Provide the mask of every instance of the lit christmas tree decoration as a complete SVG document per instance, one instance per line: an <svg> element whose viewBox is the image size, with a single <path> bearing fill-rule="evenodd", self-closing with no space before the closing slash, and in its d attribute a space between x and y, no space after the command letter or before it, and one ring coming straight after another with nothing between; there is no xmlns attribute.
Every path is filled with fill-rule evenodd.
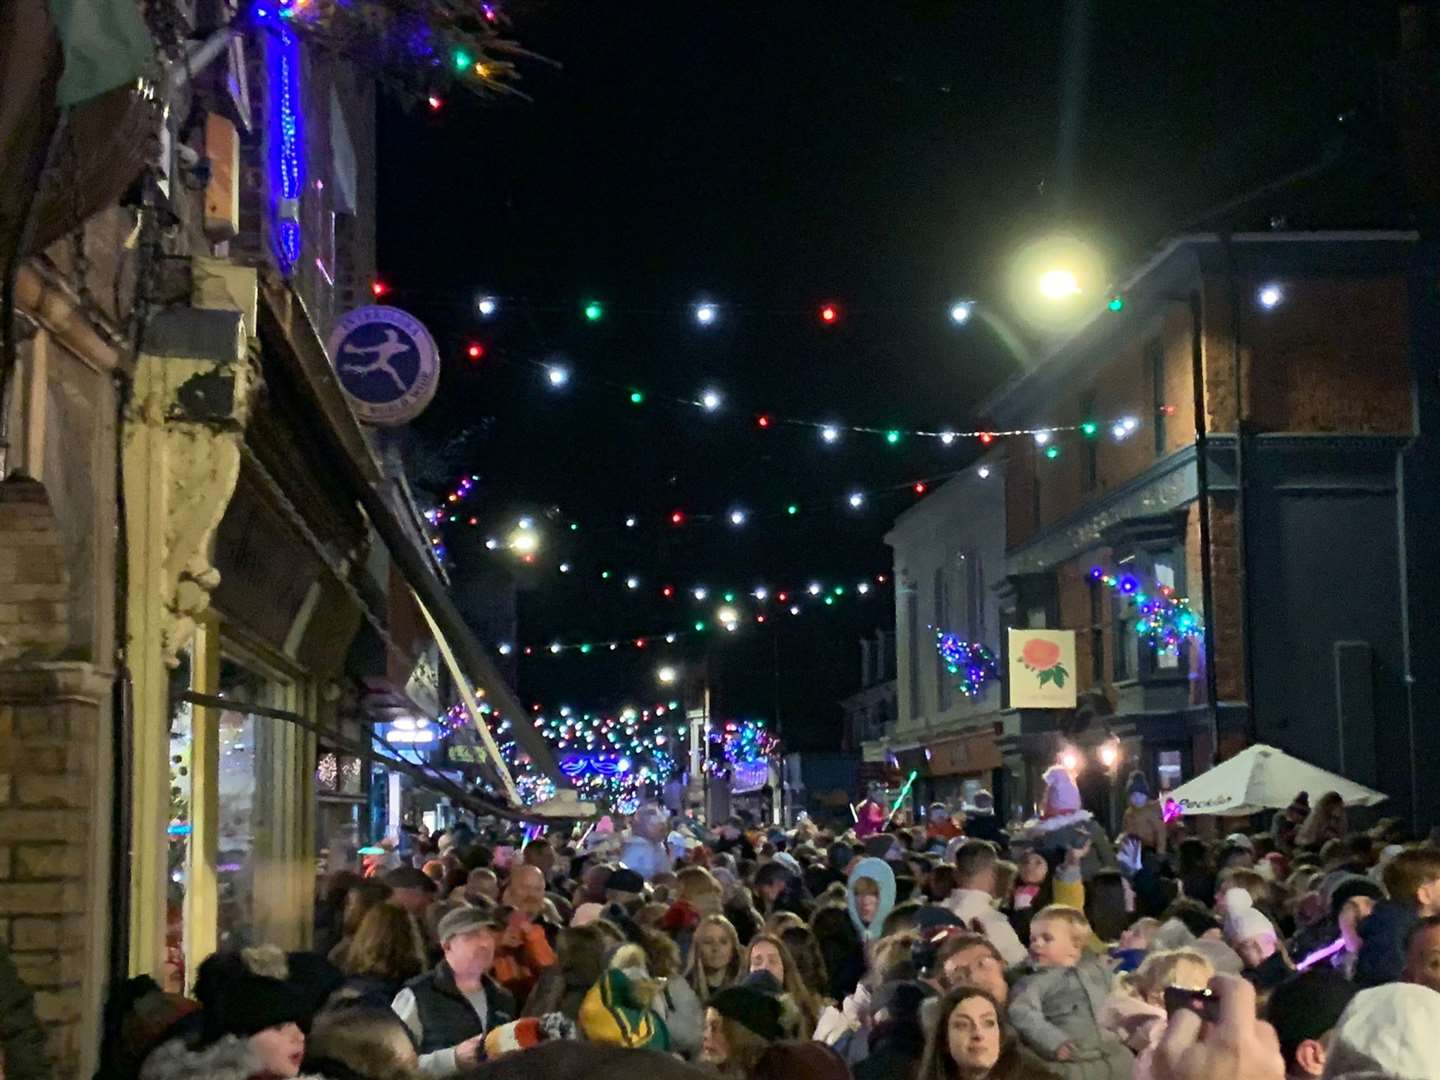
<svg viewBox="0 0 1440 1080"><path fill-rule="evenodd" d="M938 436L942 445L949 446L955 441L956 436L953 431L944 431Z"/></svg>
<svg viewBox="0 0 1440 1080"><path fill-rule="evenodd" d="M859 492L854 492L849 496L848 501L851 508L858 509L864 505L865 497L863 493Z"/></svg>
<svg viewBox="0 0 1440 1080"><path fill-rule="evenodd" d="M743 526L746 522L748 518L747 512L739 507L731 510L728 516L730 524L736 527Z"/></svg>
<svg viewBox="0 0 1440 1080"><path fill-rule="evenodd" d="M390 291L389 285L384 281L377 278L371 282L370 289L374 298L379 299L387 295Z"/></svg>
<svg viewBox="0 0 1440 1080"><path fill-rule="evenodd" d="M823 441L832 444L838 442L840 435L839 430L834 426L827 425L821 429L820 434Z"/></svg>
<svg viewBox="0 0 1440 1080"><path fill-rule="evenodd" d="M703 586L697 586L692 590L692 594L695 600L700 601L704 601L708 596L708 590Z"/></svg>
<svg viewBox="0 0 1440 1080"><path fill-rule="evenodd" d="M626 528L634 528L637 526L638 522L636 517L632 515L627 517L624 522Z"/></svg>
<svg viewBox="0 0 1440 1080"><path fill-rule="evenodd" d="M557 388L563 387L569 382L570 376L568 369L562 366L556 365L552 365L547 368L547 378L550 385Z"/></svg>
<svg viewBox="0 0 1440 1080"><path fill-rule="evenodd" d="M722 396L716 391L712 389L707 389L700 394L700 401L701 405L706 411L713 412L719 409L723 401Z"/></svg>
<svg viewBox="0 0 1440 1080"><path fill-rule="evenodd" d="M714 323L718 315L718 308L712 302L701 302L694 307L695 320L702 326L708 326Z"/></svg>
<svg viewBox="0 0 1440 1080"><path fill-rule="evenodd" d="M901 433L897 430L890 430L886 432L885 437L886 442L891 445L895 445L899 443L901 439Z"/></svg>
<svg viewBox="0 0 1440 1080"><path fill-rule="evenodd" d="M755 599L762 601L766 600L768 596L768 590L763 586L758 586L751 592Z"/></svg>
<svg viewBox="0 0 1440 1080"><path fill-rule="evenodd" d="M1033 437L1036 444L1040 446L1046 446L1051 440L1051 432L1042 430L1034 433Z"/></svg>
<svg viewBox="0 0 1440 1080"><path fill-rule="evenodd" d="M993 653L981 643L963 641L955 635L936 631L937 648L949 673L958 676L956 687L965 695L973 698L983 693L986 683L1000 680L998 663Z"/></svg>
<svg viewBox="0 0 1440 1080"><path fill-rule="evenodd" d="M586 302L582 309L585 319L590 322L598 322L604 317L604 307L598 300L591 300Z"/></svg>
<svg viewBox="0 0 1440 1080"><path fill-rule="evenodd" d="M640 405L644 403L645 399L645 394L641 391L637 389L630 392L628 397L632 405Z"/></svg>
<svg viewBox="0 0 1440 1080"><path fill-rule="evenodd" d="M499 305L498 301L495 297L486 295L480 298L477 302L477 308L478 312L482 317L487 318L493 317L498 310Z"/></svg>
<svg viewBox="0 0 1440 1080"><path fill-rule="evenodd" d="M682 511L676 510L670 516L670 523L674 526L679 526L684 524L685 516Z"/></svg>
<svg viewBox="0 0 1440 1080"><path fill-rule="evenodd" d="M819 317L823 324L831 325L837 322L840 314L838 305L831 303L826 303L821 306L819 310Z"/></svg>
<svg viewBox="0 0 1440 1080"><path fill-rule="evenodd" d="M475 361L482 359L485 353L484 345L478 342L471 342L467 347L467 355L470 360Z"/></svg>

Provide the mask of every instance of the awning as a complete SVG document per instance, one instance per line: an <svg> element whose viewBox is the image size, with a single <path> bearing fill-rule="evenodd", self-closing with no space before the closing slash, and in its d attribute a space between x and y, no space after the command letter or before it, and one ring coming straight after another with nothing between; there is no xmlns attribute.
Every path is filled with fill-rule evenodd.
<svg viewBox="0 0 1440 1080"><path fill-rule="evenodd" d="M482 688L493 713L508 719L517 743L530 757L536 768L562 789L570 786L558 767L548 741L536 730L518 699L459 612L432 567L386 499L383 489L386 478L336 379L327 354L302 300L276 272L267 269L260 274L259 335L292 372L298 389L307 396L319 415L324 436L330 440L347 473L339 479L350 487L430 621L437 643L450 652L458 685ZM489 735L472 701L466 702L483 740ZM513 784L507 785L506 795L514 800ZM491 738L486 747L496 753Z"/></svg>

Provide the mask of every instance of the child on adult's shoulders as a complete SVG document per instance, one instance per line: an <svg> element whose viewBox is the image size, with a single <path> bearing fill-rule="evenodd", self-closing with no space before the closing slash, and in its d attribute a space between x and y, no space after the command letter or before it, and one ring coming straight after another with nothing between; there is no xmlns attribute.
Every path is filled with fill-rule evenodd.
<svg viewBox="0 0 1440 1080"><path fill-rule="evenodd" d="M1064 905L1050 905L1036 914L1030 928L1030 961L1010 994L1009 1019L1027 1045L1050 1063L1068 1080L1130 1080L1134 1056L1116 1035L1099 1027L1099 1017L1111 990L1112 975L1104 963L1086 950L1092 930L1082 910Z"/></svg>

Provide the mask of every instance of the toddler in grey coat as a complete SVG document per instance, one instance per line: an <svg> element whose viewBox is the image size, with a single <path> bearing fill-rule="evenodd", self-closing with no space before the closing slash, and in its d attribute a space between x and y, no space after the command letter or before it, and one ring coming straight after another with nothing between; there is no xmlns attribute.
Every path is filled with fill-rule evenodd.
<svg viewBox="0 0 1440 1080"><path fill-rule="evenodd" d="M1053 904L1036 915L1031 923L1030 962L1027 973L1016 983L1009 1000L1009 1020L1024 1041L1065 1080L1130 1080L1134 1056L1114 1035L1102 1029L1098 1019L1111 987L1111 974L1102 962L1084 951L1091 932L1084 914L1076 908Z"/></svg>

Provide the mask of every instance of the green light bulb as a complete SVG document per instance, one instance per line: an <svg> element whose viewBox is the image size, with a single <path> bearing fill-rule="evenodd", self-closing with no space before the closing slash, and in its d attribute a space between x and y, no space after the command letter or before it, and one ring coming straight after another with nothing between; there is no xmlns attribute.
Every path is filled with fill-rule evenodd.
<svg viewBox="0 0 1440 1080"><path fill-rule="evenodd" d="M580 527L577 523L572 522L569 526L570 531L578 531Z"/></svg>
<svg viewBox="0 0 1440 1080"><path fill-rule="evenodd" d="M580 651L582 654L586 654L591 653L592 647L589 643L585 643L580 646Z"/></svg>
<svg viewBox="0 0 1440 1080"><path fill-rule="evenodd" d="M897 444L900 440L901 436L900 432L896 430L891 430L886 433L885 437L888 444L893 445Z"/></svg>
<svg viewBox="0 0 1440 1080"><path fill-rule="evenodd" d="M694 624L694 630L697 632L703 632L705 628L705 624L704 621L696 621Z"/></svg>
<svg viewBox="0 0 1440 1080"><path fill-rule="evenodd" d="M826 596L824 599L824 604L833 606L834 600L834 596Z"/></svg>
<svg viewBox="0 0 1440 1080"><path fill-rule="evenodd" d="M724 601L727 603L733 603L736 595L732 592L726 592L723 596Z"/></svg>
<svg viewBox="0 0 1440 1080"><path fill-rule="evenodd" d="M1058 446L1051 445L1046 449L1045 454L1046 458L1052 460L1057 459L1060 453Z"/></svg>
<svg viewBox="0 0 1440 1080"><path fill-rule="evenodd" d="M453 62L457 70L463 71L469 68L473 62L471 55L463 50L457 50L453 56Z"/></svg>
<svg viewBox="0 0 1440 1080"><path fill-rule="evenodd" d="M604 311L603 306L599 301L591 301L587 302L583 310L584 315L587 320L593 322L597 322L603 317Z"/></svg>
<svg viewBox="0 0 1440 1080"><path fill-rule="evenodd" d="M1108 302L1107 306L1109 311L1118 312L1122 311L1125 305L1125 300L1123 296L1119 294L1115 294Z"/></svg>
<svg viewBox="0 0 1440 1080"><path fill-rule="evenodd" d="M1098 431L1098 424L1092 421L1087 421L1081 424L1081 430L1083 435L1088 438L1094 437Z"/></svg>
<svg viewBox="0 0 1440 1080"><path fill-rule="evenodd" d="M608 580L611 576L611 572L607 570L601 572L602 580Z"/></svg>
<svg viewBox="0 0 1440 1080"><path fill-rule="evenodd" d="M800 508L795 504L789 504L786 509L787 515L793 516L798 514Z"/></svg>
<svg viewBox="0 0 1440 1080"><path fill-rule="evenodd" d="M630 402L635 405L639 405L643 404L645 397L644 393L639 390L634 390L630 393L629 398Z"/></svg>
<svg viewBox="0 0 1440 1080"><path fill-rule="evenodd" d="M845 590L843 586L836 585L833 590L834 594L838 596L844 594Z"/></svg>

